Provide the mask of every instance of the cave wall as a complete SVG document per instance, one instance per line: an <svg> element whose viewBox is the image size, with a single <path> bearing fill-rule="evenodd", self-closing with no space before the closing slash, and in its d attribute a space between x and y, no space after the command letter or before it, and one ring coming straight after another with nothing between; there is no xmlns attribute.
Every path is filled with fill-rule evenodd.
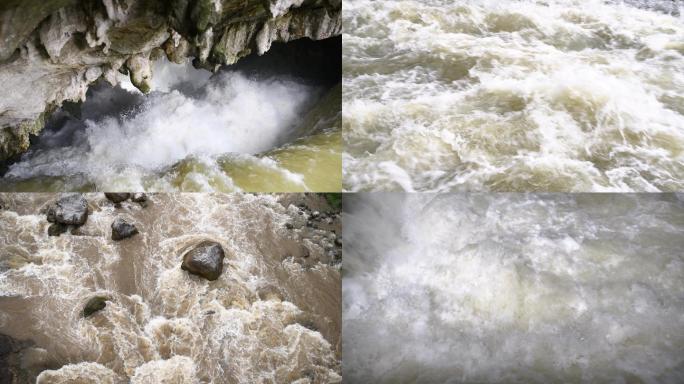
<svg viewBox="0 0 684 384"><path fill-rule="evenodd" d="M151 62L164 55L174 62L182 62L192 56L194 66L214 70L223 65L229 65L250 54L262 54L269 50L274 42L286 42L306 37L316 41L341 34L341 0L4 0L0 5L0 82L3 90L0 99L0 162L16 156L28 149L30 135L36 135L42 130L45 118L65 101L79 101L85 98L88 85L102 78L113 84L117 82L117 71L129 75L133 84L144 93L149 92L152 73Z"/></svg>

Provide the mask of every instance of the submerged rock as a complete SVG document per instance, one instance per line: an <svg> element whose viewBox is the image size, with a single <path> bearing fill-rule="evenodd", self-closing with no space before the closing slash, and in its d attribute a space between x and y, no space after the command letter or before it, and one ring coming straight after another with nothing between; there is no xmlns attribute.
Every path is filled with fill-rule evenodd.
<svg viewBox="0 0 684 384"><path fill-rule="evenodd" d="M88 208L86 199L81 194L73 194L62 197L52 205L48 207L47 214L47 220L50 222L68 225L82 225L86 222L88 214Z"/></svg>
<svg viewBox="0 0 684 384"><path fill-rule="evenodd" d="M144 193L134 193L131 198L131 199L133 202L142 203L147 202L147 195Z"/></svg>
<svg viewBox="0 0 684 384"><path fill-rule="evenodd" d="M220 244L212 241L204 241L197 245L183 256L183 260L181 268L191 273L205 278L209 280L216 280L222 272L224 255L224 252Z"/></svg>
<svg viewBox="0 0 684 384"><path fill-rule="evenodd" d="M64 233L68 230L68 225L63 224L59 223L52 223L48 228L48 235L51 236L59 236Z"/></svg>
<svg viewBox="0 0 684 384"><path fill-rule="evenodd" d="M134 235L139 233L137 228L133 224L126 222L123 218L118 218L111 224L112 232L112 240L117 241L134 236Z"/></svg>
<svg viewBox="0 0 684 384"><path fill-rule="evenodd" d="M105 193L105 197L112 202L116 204L120 203L128 199L130 199L129 198L131 194L129 193Z"/></svg>
<svg viewBox="0 0 684 384"><path fill-rule="evenodd" d="M97 312L105 308L106 306L106 302L110 298L103 296L97 296L92 298L88 301L84 307L83 312L83 317L88 317Z"/></svg>

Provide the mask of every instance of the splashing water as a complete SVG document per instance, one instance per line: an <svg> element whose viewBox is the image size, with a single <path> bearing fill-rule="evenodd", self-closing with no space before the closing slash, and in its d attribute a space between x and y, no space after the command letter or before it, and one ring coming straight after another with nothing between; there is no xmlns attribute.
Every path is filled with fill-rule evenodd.
<svg viewBox="0 0 684 384"><path fill-rule="evenodd" d="M678 191L684 189L684 19L681 2L671 1L536 0L390 1L349 0L344 8L343 111L345 145L343 187L349 191L454 191L458 190L595 192L618 191Z"/></svg>
<svg viewBox="0 0 684 384"><path fill-rule="evenodd" d="M156 64L152 93L144 98L125 77L121 79L121 86L115 88L100 86L90 92L87 100L73 116L64 110L54 119L58 128L44 133L28 153L10 167L0 184L0 190L138 190L171 191L175 190L228 191L238 190L261 191L332 190L340 183L340 109L339 96L320 97L324 90L299 80L280 77L255 78L238 71L223 71L210 78L210 72L167 62ZM288 163L287 154L298 158L298 162Z"/></svg>
<svg viewBox="0 0 684 384"><path fill-rule="evenodd" d="M345 199L344 228L345 249L343 277L343 375L347 383L487 383L614 382L681 383L684 379L684 264L684 195L662 194L577 194L573 195L467 194L392 194L372 193Z"/></svg>
<svg viewBox="0 0 684 384"><path fill-rule="evenodd" d="M128 201L116 208L100 194L85 194L92 211L83 227L55 238L46 235L48 223L40 208L57 198L55 194L1 194L0 201L5 209L0 211L0 333L19 339L36 343L22 352L21 369L41 371L37 383L73 382L124 383L305 383L340 382L340 266L326 258L327 249L334 241L334 233L305 226L309 214L286 202L304 197L287 195L209 194L152 194L147 208ZM220 243L227 254L220 279L210 282L180 269L181 255L190 247L206 239ZM112 242L110 224L118 216L136 224L140 234L119 242ZM81 314L85 302L95 295L109 297L105 309L86 319Z"/></svg>

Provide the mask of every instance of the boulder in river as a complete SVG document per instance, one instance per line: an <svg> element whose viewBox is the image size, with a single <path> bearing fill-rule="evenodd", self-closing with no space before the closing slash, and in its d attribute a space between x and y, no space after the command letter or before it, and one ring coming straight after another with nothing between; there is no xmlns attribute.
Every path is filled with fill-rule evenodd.
<svg viewBox="0 0 684 384"><path fill-rule="evenodd" d="M111 225L112 231L112 240L118 241L126 238L131 237L139 233L137 228L132 224L128 222L121 218L117 218Z"/></svg>
<svg viewBox="0 0 684 384"><path fill-rule="evenodd" d="M105 193L105 197L112 202L116 204L120 203L128 199L130 199L129 198L131 194L129 193Z"/></svg>
<svg viewBox="0 0 684 384"><path fill-rule="evenodd" d="M84 307L83 312L83 317L88 317L95 313L105 308L106 306L106 302L110 298L103 296L97 296L92 298L88 301Z"/></svg>
<svg viewBox="0 0 684 384"><path fill-rule="evenodd" d="M52 205L48 207L47 214L47 220L50 222L68 225L82 225L86 222L88 214L88 205L86 200L81 194L70 194L59 199Z"/></svg>
<svg viewBox="0 0 684 384"><path fill-rule="evenodd" d="M223 265L223 261L225 254L220 244L212 241L203 241L194 247L183 256L183 260L181 268L191 273L205 278L209 280L216 280L222 272Z"/></svg>
<svg viewBox="0 0 684 384"><path fill-rule="evenodd" d="M63 224L59 223L52 223L48 228L48 235L51 236L59 236L64 233L68 230L68 225Z"/></svg>

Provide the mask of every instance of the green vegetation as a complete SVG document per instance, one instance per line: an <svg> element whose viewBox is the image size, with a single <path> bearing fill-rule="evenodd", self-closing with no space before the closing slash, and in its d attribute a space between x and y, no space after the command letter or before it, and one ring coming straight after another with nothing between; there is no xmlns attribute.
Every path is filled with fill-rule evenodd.
<svg viewBox="0 0 684 384"><path fill-rule="evenodd" d="M342 193L323 193L324 196L328 204L335 210L340 210L342 205Z"/></svg>

